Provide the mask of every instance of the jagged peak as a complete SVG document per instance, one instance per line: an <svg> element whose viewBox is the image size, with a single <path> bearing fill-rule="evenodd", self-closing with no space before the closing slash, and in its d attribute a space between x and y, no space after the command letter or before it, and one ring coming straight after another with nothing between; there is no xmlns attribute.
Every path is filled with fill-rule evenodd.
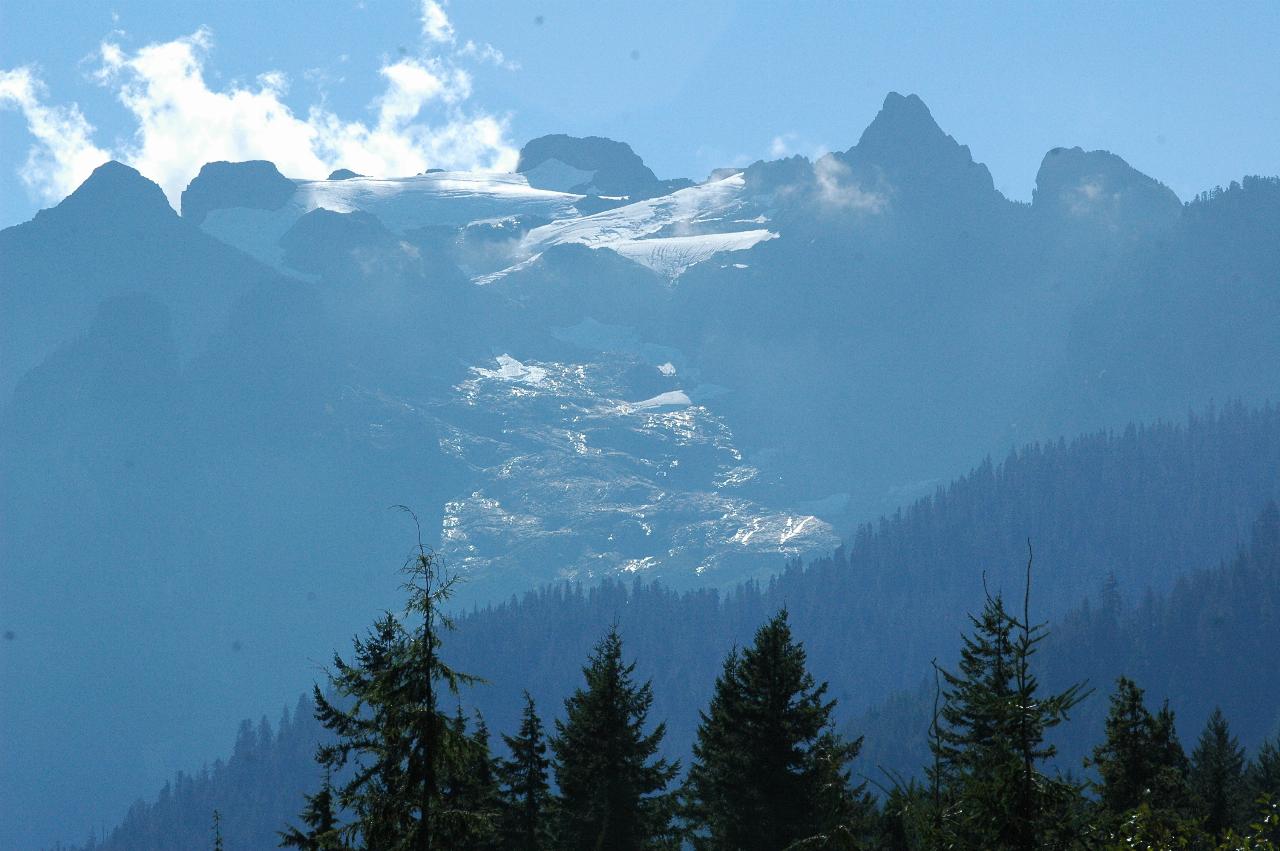
<svg viewBox="0 0 1280 851"><path fill-rule="evenodd" d="M954 145L958 144L939 127L927 106L917 94L904 95L891 91L886 97L880 110L859 139L858 149L889 145L897 146L905 142L949 142Z"/></svg>
<svg viewBox="0 0 1280 851"><path fill-rule="evenodd" d="M178 217L159 186L131 166L112 160L98 166L80 186L56 206L37 214L37 219L91 216L109 218L115 221L136 220L140 218L173 220Z"/></svg>
<svg viewBox="0 0 1280 851"><path fill-rule="evenodd" d="M1134 168L1120 156L1104 150L1086 151L1079 147L1057 147L1046 153L1037 174L1032 206L1043 211L1064 210L1076 216L1106 211L1111 218L1127 209L1126 217L1164 221L1178 216L1182 205L1174 192L1165 185Z"/></svg>
<svg viewBox="0 0 1280 851"><path fill-rule="evenodd" d="M856 168L878 170L891 179L895 190L937 192L948 186L948 191L964 190L985 194L995 194L994 183L986 166L974 161L968 147L959 143L938 125L924 101L915 94L904 95L890 91L875 118L863 133L857 145L840 157Z"/></svg>
<svg viewBox="0 0 1280 851"><path fill-rule="evenodd" d="M296 188L294 182L283 176L272 162L263 159L238 162L219 161L206 163L181 195L182 216L198 226L212 210L236 207L270 210L280 209L292 196Z"/></svg>

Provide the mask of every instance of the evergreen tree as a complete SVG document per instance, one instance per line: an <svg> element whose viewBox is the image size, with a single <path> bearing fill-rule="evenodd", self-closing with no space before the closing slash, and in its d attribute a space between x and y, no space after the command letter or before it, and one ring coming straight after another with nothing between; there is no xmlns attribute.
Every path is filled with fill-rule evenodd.
<svg viewBox="0 0 1280 851"><path fill-rule="evenodd" d="M1272 739L1264 741L1259 748L1256 758L1250 763L1246 776L1247 791L1250 804L1265 796L1273 803L1280 803L1280 733Z"/></svg>
<svg viewBox="0 0 1280 851"><path fill-rule="evenodd" d="M1123 821L1139 807L1144 808L1144 817L1153 826L1173 831L1187 815L1187 761L1176 735L1173 714L1166 703L1155 717L1146 709L1143 690L1127 677L1120 677L1111 700L1105 728L1106 738L1086 763L1097 769L1101 781L1093 784L1098 796L1096 828L1112 836Z"/></svg>
<svg viewBox="0 0 1280 851"><path fill-rule="evenodd" d="M1152 797L1167 808L1185 810L1189 802L1188 776L1190 764L1176 731L1175 717L1166 699L1154 719L1153 730L1153 755L1156 770L1155 781L1156 787Z"/></svg>
<svg viewBox="0 0 1280 851"><path fill-rule="evenodd" d="M376 622L365 638L355 638L353 661L349 663L336 654L329 680L337 699L331 701L315 686L316 719L336 735L337 742L318 747L317 760L334 772L351 764L350 779L338 789L339 806L352 812L355 820L343 829L345 839L379 851L429 851L434 847L457 847L460 838L483 834L487 821L483 813L441 805L444 779L469 769L474 757L474 741L459 733L438 707L442 687L456 696L461 686L478 682L476 678L453 669L440 658L441 631L453 626L439 606L450 595L454 580L442 575L432 555L420 543L416 554L406 565L408 599L405 616L419 622L412 626L388 612Z"/></svg>
<svg viewBox="0 0 1280 851"><path fill-rule="evenodd" d="M1244 775L1244 751L1230 731L1227 721L1220 709L1214 709L1191 757L1190 782L1196 805L1204 821L1205 831L1218 838L1240 821Z"/></svg>
<svg viewBox="0 0 1280 851"><path fill-rule="evenodd" d="M846 764L857 755L862 740L846 741L835 731L831 716L837 702L826 699L827 683L818 684L807 670L804 648L793 639L784 609L757 630L753 645L739 653L735 650L726 659L708 710L702 713L693 761L684 789L686 817L694 831L694 846L709 849L782 849L804 838L850 830L862 803L862 788L851 788Z"/></svg>
<svg viewBox="0 0 1280 851"><path fill-rule="evenodd" d="M933 744L940 787L946 808L940 827L945 835L933 838L935 843L949 842L960 848L1042 849L1066 845L1068 838L1061 835L1079 791L1071 781L1045 776L1038 766L1055 754L1055 747L1044 743L1044 732L1065 720L1070 709L1087 696L1081 683L1055 694L1042 697L1030 664L1039 644L1047 634L1043 626L1029 623L1030 560L1022 621L1007 612L1001 596L989 597L981 616L971 618L973 633L964 637L958 672L942 671L945 699Z"/></svg>
<svg viewBox="0 0 1280 851"><path fill-rule="evenodd" d="M224 851L223 838L221 828L221 813L216 808L213 812L212 822L213 842L213 851Z"/></svg>
<svg viewBox="0 0 1280 851"><path fill-rule="evenodd" d="M1145 706L1143 691L1131 680L1123 676L1118 679L1105 724L1105 742L1094 749L1092 758L1086 762L1097 770L1101 781L1093 785L1099 796L1099 804L1104 812L1121 816L1149 798L1153 789L1159 761L1154 718Z"/></svg>
<svg viewBox="0 0 1280 851"><path fill-rule="evenodd" d="M551 847L549 825L551 799L548 784L549 762L543 728L532 697L525 691L525 704L518 733L514 736L502 735L503 740L510 753L510 758L499 762L498 772L501 783L502 804L501 847L510 851L542 851Z"/></svg>
<svg viewBox="0 0 1280 851"><path fill-rule="evenodd" d="M488 728L480 714L476 715L476 731L469 733L466 718L460 705L451 723L453 736L462 748L458 758L451 761L441 775L442 818L437 843L442 848L464 847L478 851L496 847L496 826L499 803L494 761L490 753Z"/></svg>
<svg viewBox="0 0 1280 851"><path fill-rule="evenodd" d="M656 756L666 728L661 722L649 733L645 732L653 699L651 683L636 684L633 677L635 665L622 663L622 641L615 627L597 644L583 672L587 684L565 700L565 721L556 720L556 733L551 742L554 770L560 793L557 803L556 835L558 848L624 851L667 846L675 841L671 824L674 806L666 787L678 772L678 766Z"/></svg>
<svg viewBox="0 0 1280 851"><path fill-rule="evenodd" d="M339 823L335 809L335 791L333 787L330 772L326 771L321 788L316 794L306 796L307 803L302 815L302 820L308 829L305 833L296 827L291 827L286 831L280 833L281 840L280 847L291 847L309 851L347 851L341 840Z"/></svg>

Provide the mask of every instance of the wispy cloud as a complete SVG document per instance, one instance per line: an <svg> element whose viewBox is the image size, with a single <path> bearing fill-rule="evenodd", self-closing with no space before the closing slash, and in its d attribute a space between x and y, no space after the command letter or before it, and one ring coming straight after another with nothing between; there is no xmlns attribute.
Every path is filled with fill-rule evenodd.
<svg viewBox="0 0 1280 851"><path fill-rule="evenodd" d="M854 177L849 166L832 155L827 155L817 159L813 166L819 200L828 207L871 213L880 213L888 203L888 197L883 193L863 189Z"/></svg>
<svg viewBox="0 0 1280 851"><path fill-rule="evenodd" d="M44 200L58 200L70 193L94 168L111 157L107 151L96 146L92 140L94 129L76 105L52 106L46 104L44 86L29 66L0 71L0 107L17 109L23 114L29 132L36 141L18 172L23 182L35 196Z"/></svg>
<svg viewBox="0 0 1280 851"><path fill-rule="evenodd" d="M453 25L444 9L444 4L435 0L422 0L421 9L422 35L429 42L439 44L451 44L456 40L456 35Z"/></svg>
<svg viewBox="0 0 1280 851"><path fill-rule="evenodd" d="M34 141L28 160L18 169L23 180L42 201L56 201L76 187L98 164L113 157L128 162L161 185L175 205L181 191L204 163L216 160L268 159L289 176L318 178L341 166L372 175L410 175L430 168L511 170L518 154L508 140L506 118L468 106L473 83L464 61L486 61L512 67L496 48L469 42L456 49L456 33L441 3L422 0L423 53L383 64L384 91L370 104L371 116L362 120L344 119L318 103L299 114L284 102L290 79L281 71L266 71L252 83L212 87L205 69L215 43L209 29L128 51L110 37L101 44L94 80L111 89L137 122L133 136L109 151L93 143L94 129L76 105L51 105L40 81L29 67L0 72L0 105L20 109Z"/></svg>

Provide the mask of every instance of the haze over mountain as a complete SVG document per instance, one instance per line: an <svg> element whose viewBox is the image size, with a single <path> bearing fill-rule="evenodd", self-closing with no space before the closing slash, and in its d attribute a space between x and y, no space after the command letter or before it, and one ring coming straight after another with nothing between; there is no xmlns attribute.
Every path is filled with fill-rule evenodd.
<svg viewBox="0 0 1280 851"><path fill-rule="evenodd" d="M891 94L855 146L814 160L793 157L714 172L707 180L660 180L625 143L555 135L529 142L514 173L431 172L395 178L290 179L269 162L209 163L182 193L180 217L146 175L107 162L64 202L0 234L0 556L6 734L0 765L43 767L35 778L0 768L0 795L24 816L0 827L4 848L78 839L171 773L218 754L228 721L293 701L328 653L397 599L395 571L415 534L391 505L413 506L425 537L466 580L458 606L494 603L557 580L654 579L671 588L727 587L776 573L787 559L827 556L859 527L1014 445L1184 416L1213 402L1263 405L1280 389L1280 181L1256 176L1185 202L1113 153L1057 147L1045 155L1031 204L1011 202L917 97ZM1132 567L1123 587L1167 592L1179 573L1227 555L1239 541L1227 532L1192 558ZM1061 615L1102 568L1064 565L1045 615ZM1241 479L1256 482L1273 454L1234 455ZM1256 517L1265 488L1222 509L1242 524ZM877 670L868 688L881 696L905 683ZM954 611L953 588L929 604Z"/></svg>

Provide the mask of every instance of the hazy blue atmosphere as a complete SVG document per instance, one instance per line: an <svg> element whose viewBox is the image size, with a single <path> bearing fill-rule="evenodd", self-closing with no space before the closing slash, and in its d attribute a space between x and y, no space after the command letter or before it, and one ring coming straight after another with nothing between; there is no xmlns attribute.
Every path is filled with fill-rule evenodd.
<svg viewBox="0 0 1280 851"><path fill-rule="evenodd" d="M292 824L296 848L443 848L1116 848L1186 839L1194 849L1276 848L1280 810L1257 816L1263 795L1280 802L1280 7L1275 4L619 4L434 2L0 3L0 849L267 849Z"/></svg>
<svg viewBox="0 0 1280 851"><path fill-rule="evenodd" d="M1280 172L1280 70L1271 55L1280 29L1280 10L1275 3L936 3L914 8L895 3L666 3L456 2L447 9L460 47L471 40L480 50L458 60L474 79L463 112L490 114L504 123L503 141L511 148L550 132L626 140L661 177L703 178L713 169L786 154L843 149L852 143L889 89L917 93L932 107L942 127L969 145L1006 197L1029 201L1041 153L1059 145L1116 151L1145 173L1156 175L1184 199L1247 173ZM96 81L104 41L128 51L209 30L209 46L201 55L203 76L210 90L257 89L260 74L279 71L288 81L279 100L300 117L319 105L348 121L370 120L371 104L386 88L378 70L404 56L447 55L438 43L423 42L417 5L410 0L352 0L348 2L198 3L5 0L0 6L0 69L31 66L47 88L42 101L49 106L79 105L99 147L114 152L137 146L138 121L119 100L121 84ZM15 224L55 198L28 192L10 166L0 173L0 224ZM32 144L19 111L0 110L0 162L19 164ZM209 149L204 160L268 158L283 140L259 137L237 152ZM433 105L423 114L428 123L440 122L444 111Z"/></svg>

